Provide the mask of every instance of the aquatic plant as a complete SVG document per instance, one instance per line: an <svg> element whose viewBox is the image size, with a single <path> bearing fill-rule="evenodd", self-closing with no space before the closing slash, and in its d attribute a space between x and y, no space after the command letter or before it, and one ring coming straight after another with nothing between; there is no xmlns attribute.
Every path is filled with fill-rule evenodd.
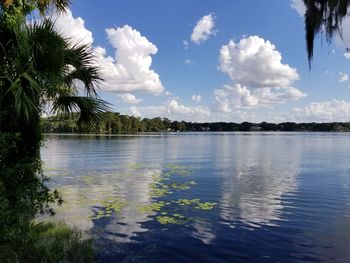
<svg viewBox="0 0 350 263"><path fill-rule="evenodd" d="M155 211L159 211L166 205L164 201L160 201L158 202L154 202L148 205L145 205L138 207L138 211L143 212L150 213Z"/></svg>

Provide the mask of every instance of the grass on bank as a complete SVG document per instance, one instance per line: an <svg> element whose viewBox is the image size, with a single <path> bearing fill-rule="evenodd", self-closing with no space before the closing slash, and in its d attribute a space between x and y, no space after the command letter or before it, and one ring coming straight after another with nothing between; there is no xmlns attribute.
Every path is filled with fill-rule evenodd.
<svg viewBox="0 0 350 263"><path fill-rule="evenodd" d="M72 228L62 223L55 223L50 221L48 222L33 223L31 226L28 241L17 251L12 251L12 256L8 257L6 261L9 262L22 262L34 263L68 262L93 262L93 253L92 240L85 237L81 231L75 228Z"/></svg>

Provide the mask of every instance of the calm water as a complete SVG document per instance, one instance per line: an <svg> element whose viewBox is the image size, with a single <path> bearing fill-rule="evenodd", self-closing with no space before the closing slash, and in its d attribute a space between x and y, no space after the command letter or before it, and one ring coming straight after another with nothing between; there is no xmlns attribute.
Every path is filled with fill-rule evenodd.
<svg viewBox="0 0 350 263"><path fill-rule="evenodd" d="M46 174L52 178L50 185L61 192L66 202L59 210L56 217L89 232L95 239L96 261L103 262L350 262L350 133L188 133L146 136L101 137L49 136L42 151Z"/></svg>

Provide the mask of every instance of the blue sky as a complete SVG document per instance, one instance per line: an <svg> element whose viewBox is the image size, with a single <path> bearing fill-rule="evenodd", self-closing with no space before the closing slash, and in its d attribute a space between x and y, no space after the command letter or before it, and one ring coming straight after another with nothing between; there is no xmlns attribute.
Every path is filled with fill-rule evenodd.
<svg viewBox="0 0 350 263"><path fill-rule="evenodd" d="M100 84L100 93L103 98L112 104L115 111L142 117L167 117L174 120L201 121L271 121L275 122L286 121L350 121L350 61L344 54L346 43L350 44L350 33L344 25L344 42L336 35L331 44L319 38L315 43L315 54L311 71L309 71L305 49L303 14L304 8L301 0L257 0L253 1L241 0L222 0L218 1L206 0L181 0L173 1L155 0L103 1L98 6L94 0L73 0L71 11L63 15L56 15L58 29L73 40L91 44L98 63L106 81Z"/></svg>

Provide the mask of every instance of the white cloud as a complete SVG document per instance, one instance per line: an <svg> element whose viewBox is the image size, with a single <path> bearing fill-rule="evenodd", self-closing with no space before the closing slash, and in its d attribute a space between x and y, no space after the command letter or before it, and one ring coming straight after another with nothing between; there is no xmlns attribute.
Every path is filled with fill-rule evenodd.
<svg viewBox="0 0 350 263"><path fill-rule="evenodd" d="M96 48L95 54L105 79L104 84L104 89L114 92L120 93L141 91L156 94L160 94L164 90L158 74L151 69L152 59L151 55L156 54L158 50L156 46L150 42L147 38L141 35L138 31L127 25L122 27L106 29L107 36L112 46L116 49L114 58L107 56L104 48Z"/></svg>
<svg viewBox="0 0 350 263"><path fill-rule="evenodd" d="M78 43L92 45L93 41L93 39L92 32L86 29L85 26L85 22L81 17L75 18L73 16L71 11L67 10L66 12L62 13L55 13L53 18L55 22L55 25L56 29L66 37L72 40L73 43Z"/></svg>
<svg viewBox="0 0 350 263"><path fill-rule="evenodd" d="M135 95L128 93L123 94L117 95L125 102L131 104L137 104L141 102L142 100L138 98L135 97Z"/></svg>
<svg viewBox="0 0 350 263"><path fill-rule="evenodd" d="M130 110L130 114L136 117L141 117L141 113L140 112L136 106L132 106L131 108L130 106L129 112Z"/></svg>
<svg viewBox="0 0 350 263"><path fill-rule="evenodd" d="M274 104L282 104L290 100L297 100L307 95L297 89L293 87L283 87L267 88L253 89L251 90L248 88L239 84L235 84L234 86L229 86L227 85L220 89L216 89L214 92L214 101L212 105L212 110L216 112L232 112L238 109L244 109L252 108L258 106L270 106Z"/></svg>
<svg viewBox="0 0 350 263"><path fill-rule="evenodd" d="M152 61L152 56L158 52L158 48L139 32L128 25L122 27L105 29L107 36L110 43L115 50L114 57L107 55L105 47L94 47L93 52L96 58L96 63L100 66L102 75L105 81L99 86L105 90L118 93L145 92L156 94L161 94L164 90L159 76L155 71L151 69ZM55 14L56 28L64 35L72 39L73 42L88 44L93 45L93 40L92 32L85 28L84 21L81 17L74 18L70 10L65 13Z"/></svg>
<svg viewBox="0 0 350 263"><path fill-rule="evenodd" d="M200 102L202 97L200 96L202 95L192 95L191 100L192 98L192 101L199 103Z"/></svg>
<svg viewBox="0 0 350 263"><path fill-rule="evenodd" d="M219 59L220 63L219 69L230 77L233 83L232 85L227 85L219 89L214 90L214 100L212 106L212 110L218 112L232 112L238 109L262 106L271 106L274 104L281 104L291 100L297 100L307 95L291 85L299 78L297 70L286 64L282 64L282 57L273 44L257 36L243 37L237 44L231 40L228 44L221 47Z"/></svg>
<svg viewBox="0 0 350 263"><path fill-rule="evenodd" d="M304 0L293 0L291 1L291 5L292 9L295 9L300 16L303 17L304 17L304 16L306 12L306 7L303 1Z"/></svg>
<svg viewBox="0 0 350 263"><path fill-rule="evenodd" d="M294 108L292 111L292 115L296 121L320 121L324 122L331 121L349 121L350 117L350 101L338 100L334 99L330 101L318 102L311 102L308 106L301 108Z"/></svg>
<svg viewBox="0 0 350 263"><path fill-rule="evenodd" d="M183 40L183 42L182 42L184 46L184 49L187 49L185 50L189 49L189 42L187 40Z"/></svg>
<svg viewBox="0 0 350 263"><path fill-rule="evenodd" d="M195 63L195 61L191 59L187 59L186 58L185 63L189 65L194 65Z"/></svg>
<svg viewBox="0 0 350 263"><path fill-rule="evenodd" d="M337 81L341 82L345 82L349 80L349 76L345 73L341 72L339 72L339 80Z"/></svg>
<svg viewBox="0 0 350 263"><path fill-rule="evenodd" d="M215 24L215 19L213 14L210 14L203 16L197 23L193 30L192 34L191 35L191 41L199 45L201 43L208 39L210 36L215 34L214 28Z"/></svg>
<svg viewBox="0 0 350 263"><path fill-rule="evenodd" d="M246 87L241 86L240 84L237 84L232 87L227 85L222 88L223 89L218 89L214 90L214 101L212 107L212 111L223 112L227 112L225 113L231 112L235 109L242 108L247 108L258 105L258 100L255 96L251 94L250 90Z"/></svg>
<svg viewBox="0 0 350 263"><path fill-rule="evenodd" d="M288 101L293 100L295 100L294 101L307 96L307 94L302 92L299 90L293 87L276 87L272 88L266 88L256 89L254 93L257 97L260 105L267 105L278 104L278 103L282 104Z"/></svg>
<svg viewBox="0 0 350 263"><path fill-rule="evenodd" d="M166 101L163 105L155 106L148 106L138 107L134 106L129 109L130 113L135 116L150 117L148 118L159 117L166 117L173 120L185 120L192 121L196 118L196 121L202 120L206 120L210 116L211 112L207 108L200 106L187 106L180 103L178 99L173 98Z"/></svg>
<svg viewBox="0 0 350 263"><path fill-rule="evenodd" d="M237 83L250 87L283 87L290 86L294 81L299 79L296 69L291 67L287 64L282 64L282 55L277 51L275 46L269 41L257 36L251 36L246 38L241 39L239 43L236 43L231 40L227 45L222 46L220 53L220 67L221 71L229 75L230 78Z"/></svg>

